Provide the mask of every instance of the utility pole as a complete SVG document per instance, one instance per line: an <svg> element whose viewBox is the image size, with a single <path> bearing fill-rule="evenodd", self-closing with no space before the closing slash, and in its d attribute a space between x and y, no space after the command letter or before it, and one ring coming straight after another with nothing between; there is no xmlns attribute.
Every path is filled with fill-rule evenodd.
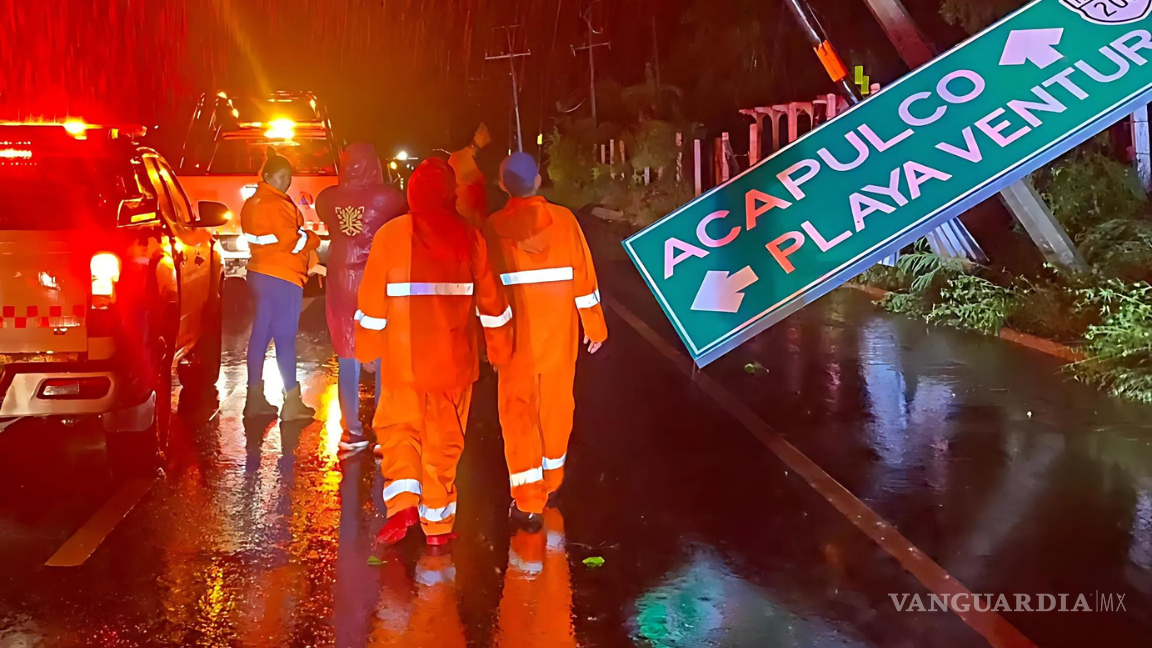
<svg viewBox="0 0 1152 648"><path fill-rule="evenodd" d="M1049 262L1069 269L1080 270L1086 269L1086 263L1060 223L1055 218L1028 178L1011 185L1001 193L1001 201L1021 224ZM935 50L915 24L900 0L863 0L867 5L906 64L912 71L928 62L937 55Z"/></svg>
<svg viewBox="0 0 1152 648"><path fill-rule="evenodd" d="M806 0L783 0L792 12L799 26L832 80L839 86L845 98L850 105L854 105L863 100L858 88L849 77L847 68L832 45L828 40L823 29L815 18L807 4Z"/></svg>
<svg viewBox="0 0 1152 648"><path fill-rule="evenodd" d="M515 59L530 56L531 51L516 52L515 34L520 25L510 25L494 28L494 34L503 29L506 35L506 46L501 54L489 54L485 56L485 61L508 60L513 100L513 105L516 125L517 145L518 152L523 152L523 141L519 103L518 81L515 66Z"/></svg>
<svg viewBox="0 0 1152 648"><path fill-rule="evenodd" d="M580 51L586 50L588 54L590 83L590 102L593 122L594 126L598 124L595 69L594 56L594 49L598 47L611 47L611 41L595 42L595 36L602 34L602 31L597 31L593 26L592 13L597 2L593 2L582 17L587 24L588 32L588 39L586 44L582 46L573 46L572 51L574 56Z"/></svg>

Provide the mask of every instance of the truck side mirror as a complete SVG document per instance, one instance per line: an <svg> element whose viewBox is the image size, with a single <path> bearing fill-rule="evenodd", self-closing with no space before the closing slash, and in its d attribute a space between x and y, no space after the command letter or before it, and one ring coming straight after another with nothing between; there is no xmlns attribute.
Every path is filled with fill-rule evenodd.
<svg viewBox="0 0 1152 648"><path fill-rule="evenodd" d="M150 197L138 197L121 201L118 210L118 223L122 226L126 226L158 221L159 219L157 201Z"/></svg>
<svg viewBox="0 0 1152 648"><path fill-rule="evenodd" d="M191 226L198 228L215 228L227 224L233 215L229 208L223 203L212 201L199 201L197 205L198 214L198 218Z"/></svg>

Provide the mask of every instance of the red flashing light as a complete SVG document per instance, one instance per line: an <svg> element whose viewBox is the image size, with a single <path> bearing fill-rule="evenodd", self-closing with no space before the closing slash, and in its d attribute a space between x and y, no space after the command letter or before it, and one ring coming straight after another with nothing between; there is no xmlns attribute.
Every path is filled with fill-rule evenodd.
<svg viewBox="0 0 1152 648"><path fill-rule="evenodd" d="M90 261L91 277L91 293L93 300L93 308L100 309L107 309L116 301L116 285L120 278L121 264L120 260L115 254L108 252L102 252L94 255Z"/></svg>

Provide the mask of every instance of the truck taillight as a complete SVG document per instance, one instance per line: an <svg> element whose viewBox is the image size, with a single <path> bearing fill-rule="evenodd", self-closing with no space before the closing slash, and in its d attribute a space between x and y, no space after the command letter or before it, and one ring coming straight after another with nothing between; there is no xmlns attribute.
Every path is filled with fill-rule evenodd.
<svg viewBox="0 0 1152 648"><path fill-rule="evenodd" d="M91 293L93 300L93 308L105 309L115 302L116 294L116 285L120 278L121 265L120 260L114 253L102 252L94 255L91 260Z"/></svg>

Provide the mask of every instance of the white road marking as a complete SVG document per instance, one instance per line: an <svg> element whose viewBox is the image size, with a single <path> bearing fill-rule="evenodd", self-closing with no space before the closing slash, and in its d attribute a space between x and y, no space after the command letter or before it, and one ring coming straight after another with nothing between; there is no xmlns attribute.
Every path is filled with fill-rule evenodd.
<svg viewBox="0 0 1152 648"><path fill-rule="evenodd" d="M698 371L692 361L662 338L637 316L614 300L605 300L606 305L626 322L691 380L694 386L712 398L717 405L738 421L770 450L791 470L795 472L849 521L891 556L934 595L972 594L966 587L915 546L894 527L866 505L766 423L751 409L703 371ZM963 613L952 609L966 624L982 636L995 648L1036 648L1035 644L996 612L979 612L971 608Z"/></svg>

